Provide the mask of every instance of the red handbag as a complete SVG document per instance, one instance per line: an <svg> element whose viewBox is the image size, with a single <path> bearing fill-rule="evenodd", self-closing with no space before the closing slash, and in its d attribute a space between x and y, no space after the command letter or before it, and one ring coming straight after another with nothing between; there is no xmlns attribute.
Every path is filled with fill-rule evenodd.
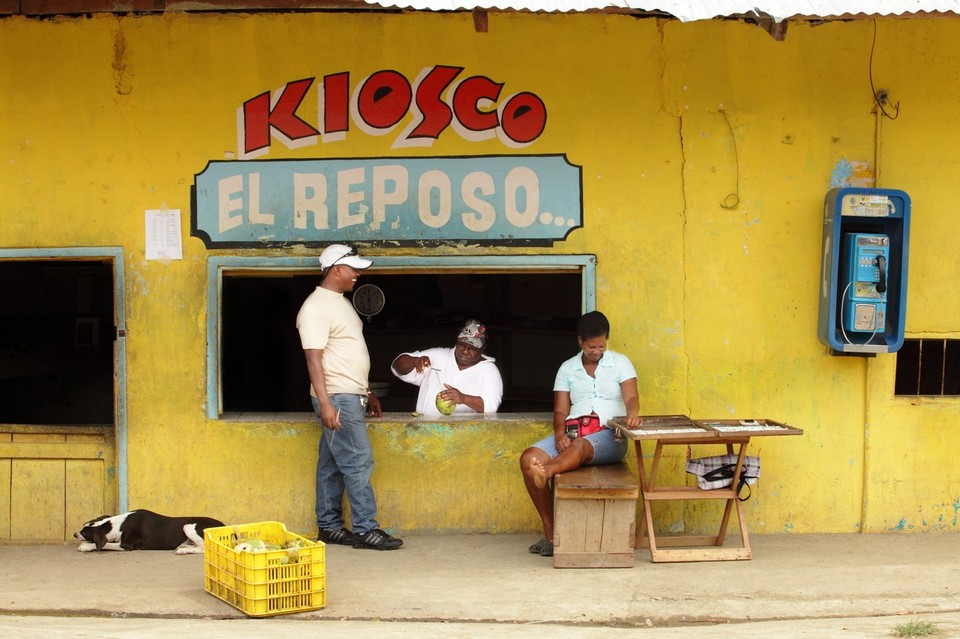
<svg viewBox="0 0 960 639"><path fill-rule="evenodd" d="M565 422L565 435L571 439L588 435L603 430L604 426L600 424L599 416L594 414L572 418L568 418Z"/></svg>

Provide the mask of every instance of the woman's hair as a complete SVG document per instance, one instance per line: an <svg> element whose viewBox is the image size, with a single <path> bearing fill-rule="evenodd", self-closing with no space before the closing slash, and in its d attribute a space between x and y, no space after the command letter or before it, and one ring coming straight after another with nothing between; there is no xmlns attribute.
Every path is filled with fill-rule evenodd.
<svg viewBox="0 0 960 639"><path fill-rule="evenodd" d="M580 339L585 340L601 336L609 338L610 325L604 314L598 311L591 311L581 316L577 323L577 333Z"/></svg>

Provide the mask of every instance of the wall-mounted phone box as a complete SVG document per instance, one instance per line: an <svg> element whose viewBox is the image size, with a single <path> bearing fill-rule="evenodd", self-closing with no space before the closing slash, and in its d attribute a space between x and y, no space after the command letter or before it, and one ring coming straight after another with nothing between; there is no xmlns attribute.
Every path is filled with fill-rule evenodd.
<svg viewBox="0 0 960 639"><path fill-rule="evenodd" d="M831 189L825 197L818 335L821 342L828 346L834 355L870 355L897 351L903 343L905 319L911 202L909 196L901 190L848 187Z"/></svg>

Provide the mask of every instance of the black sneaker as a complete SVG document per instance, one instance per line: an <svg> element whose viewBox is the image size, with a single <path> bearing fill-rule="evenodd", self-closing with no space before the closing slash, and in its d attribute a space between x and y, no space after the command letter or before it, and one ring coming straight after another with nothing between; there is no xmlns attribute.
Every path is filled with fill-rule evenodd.
<svg viewBox="0 0 960 639"><path fill-rule="evenodd" d="M357 539L355 535L347 529L343 528L331 530L320 528L318 531L318 541L328 544L338 544L351 546L355 545Z"/></svg>
<svg viewBox="0 0 960 639"><path fill-rule="evenodd" d="M388 550L392 550L400 548L403 544L402 540L391 536L380 529L374 529L365 533L354 535L354 548L363 549Z"/></svg>

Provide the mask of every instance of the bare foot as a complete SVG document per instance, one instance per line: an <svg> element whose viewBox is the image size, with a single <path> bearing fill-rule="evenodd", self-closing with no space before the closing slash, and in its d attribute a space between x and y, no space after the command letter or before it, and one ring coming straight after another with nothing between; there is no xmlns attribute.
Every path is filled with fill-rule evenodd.
<svg viewBox="0 0 960 639"><path fill-rule="evenodd" d="M536 487L541 489L545 487L547 481L546 470L542 464L537 458L532 459L528 468L532 477L534 483Z"/></svg>

